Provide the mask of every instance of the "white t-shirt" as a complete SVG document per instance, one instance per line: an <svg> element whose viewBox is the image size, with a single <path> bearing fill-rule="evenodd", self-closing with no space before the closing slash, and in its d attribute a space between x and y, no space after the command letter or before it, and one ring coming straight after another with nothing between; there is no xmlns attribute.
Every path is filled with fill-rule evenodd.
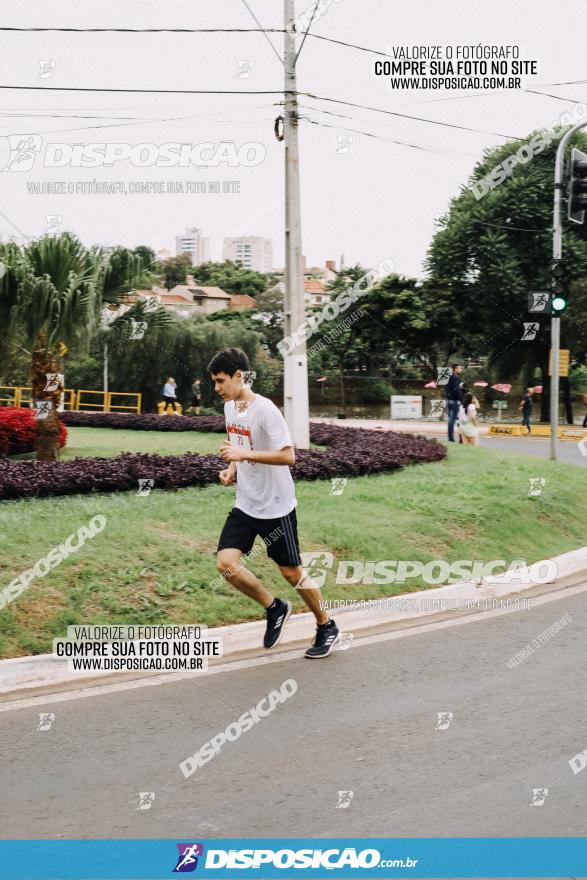
<svg viewBox="0 0 587 880"><path fill-rule="evenodd" d="M272 465L240 460L237 465L237 480L236 507L253 517L263 519L271 519L285 516L293 510L297 504L292 476L288 465ZM233 445L253 451L275 451L293 445L287 425L280 411L269 399L257 394L244 413L238 412L234 401L226 401L224 408L228 439Z"/></svg>
<svg viewBox="0 0 587 880"><path fill-rule="evenodd" d="M165 383L163 390L163 397L176 397L176 386L171 383Z"/></svg>

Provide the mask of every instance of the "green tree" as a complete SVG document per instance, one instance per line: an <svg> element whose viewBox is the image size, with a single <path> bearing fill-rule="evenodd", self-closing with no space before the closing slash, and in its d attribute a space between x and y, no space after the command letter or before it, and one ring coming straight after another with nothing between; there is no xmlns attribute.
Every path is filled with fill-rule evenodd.
<svg viewBox="0 0 587 880"><path fill-rule="evenodd" d="M86 249L78 239L68 233L56 237L48 236L31 242L22 249L9 245L0 247L0 254L5 270L0 280L0 315L6 318L5 336L9 343L20 342L31 349L32 391L33 403L44 402L48 410L45 418L38 418L38 458L45 461L54 460L58 457L58 426L57 411L64 388L62 380L49 387L46 374L64 374L64 356L68 350L86 352L101 332L102 312L107 304L120 304L120 298L135 286L141 272L140 262L134 254L120 247L109 254L98 248ZM146 325L164 322L169 318L162 308L146 315L144 304L139 303L131 307L111 325L110 332L119 337L131 335L133 320L144 321Z"/></svg>
<svg viewBox="0 0 587 880"><path fill-rule="evenodd" d="M220 348L236 346L243 349L250 359L251 367L257 374L254 386L263 394L270 394L279 382L280 365L264 351L262 336L252 327L241 321L236 322L213 320L197 315L183 320L174 316L169 324L150 328L143 339L130 342L122 338L114 340L109 347L111 386L113 390L142 392L144 411L153 411L161 397L161 390L167 376L176 378L178 399L184 406L190 401L192 381L197 377L201 380L203 407L222 413L222 404L205 369L213 356Z"/></svg>
<svg viewBox="0 0 587 880"><path fill-rule="evenodd" d="M170 290L177 285L185 284L188 274L192 269L190 256L186 254L182 254L161 263L155 264L154 269L158 274L167 290Z"/></svg>
<svg viewBox="0 0 587 880"><path fill-rule="evenodd" d="M550 345L550 318L538 316L539 331L534 341L522 341L524 322L533 321L527 310L527 295L530 290L550 289L553 179L554 159L561 131L551 144L525 164L516 165L511 176L480 199L466 186L454 200L433 239L428 256L428 268L432 282L448 292L453 302L458 305L446 327L452 345L459 345L460 351L474 357L487 355L499 379L520 375L527 381L539 371L542 386L548 388L548 356ZM573 358L582 364L587 354L586 312L587 306L586 262L587 258L587 231L585 227L565 222L563 234L563 252L570 276L570 305L561 322L561 346L571 349ZM470 183L478 182L523 145L518 142L505 144L487 153L475 168ZM562 379L562 386L567 406L567 419L572 421L568 380ZM542 397L542 419L548 418L548 398L545 393ZM578 135L575 143L583 149L587 149L587 135Z"/></svg>
<svg viewBox="0 0 587 880"><path fill-rule="evenodd" d="M280 286L273 286L257 296L256 300L257 308L256 314L259 330L263 335L268 351L272 357L279 357L277 345L283 339L284 331L284 294Z"/></svg>
<svg viewBox="0 0 587 880"><path fill-rule="evenodd" d="M207 262L193 268L194 281L204 286L217 286L231 294L247 294L254 297L266 290L268 285L268 277L263 274L243 267L231 261L219 262Z"/></svg>
<svg viewBox="0 0 587 880"><path fill-rule="evenodd" d="M142 268L146 271L151 271L153 268L156 261L156 256L154 251L146 245L140 245L134 248L133 252L140 260Z"/></svg>

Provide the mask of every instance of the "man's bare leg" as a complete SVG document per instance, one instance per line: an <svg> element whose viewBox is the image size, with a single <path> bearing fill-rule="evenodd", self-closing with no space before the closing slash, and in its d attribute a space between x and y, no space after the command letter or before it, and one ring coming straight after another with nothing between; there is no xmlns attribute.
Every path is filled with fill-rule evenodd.
<svg viewBox="0 0 587 880"><path fill-rule="evenodd" d="M245 567L240 561L243 552L238 549L223 549L218 552L217 559L217 568L220 574L233 586L241 592L256 601L267 609L272 605L274 597L270 594L255 575Z"/></svg>
<svg viewBox="0 0 587 880"><path fill-rule="evenodd" d="M320 625L327 623L329 619L329 615L324 609L324 601L322 597L320 589L314 585L312 580L304 571L303 566L279 566L281 572L283 576L293 587L297 588L300 595L306 605L316 618L317 624ZM306 588L303 584L307 584Z"/></svg>

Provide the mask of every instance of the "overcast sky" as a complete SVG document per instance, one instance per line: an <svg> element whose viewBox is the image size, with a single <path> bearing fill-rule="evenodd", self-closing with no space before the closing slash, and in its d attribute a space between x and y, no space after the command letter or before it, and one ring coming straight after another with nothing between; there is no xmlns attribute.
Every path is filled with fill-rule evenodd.
<svg viewBox="0 0 587 880"><path fill-rule="evenodd" d="M1 198L0 235L43 235L47 215L61 215L62 228L75 232L85 242L174 248L174 236L193 224L212 239L212 257L220 258L222 237L241 233L265 235L273 240L275 265L283 265L283 147L273 136L273 121L279 110L280 95L174 95L95 92L13 90L1 88L0 135ZM540 59L540 74L526 85L571 100L567 102L523 92L392 91L372 73L375 55L309 37L298 61L298 89L323 96L510 136L524 136L532 129L550 124L575 101L587 100L587 85L550 85L587 78L584 44L584 3L579 0L507 0L422 0L417 4L363 0L337 0L311 29L317 34L382 51L398 45L519 44L525 57ZM436 218L465 182L483 149L505 142L495 134L468 132L301 97L301 113L322 125L303 121L300 128L303 249L310 264L322 264L326 258L372 266L389 257L403 274L420 275ZM0 32L0 84L13 86L278 91L283 88L283 68L263 34L101 34ZM2 0L2 27L256 27L243 0L115 0L13 4ZM185 168L135 167L127 160L109 168L46 168L37 154L32 170L12 171L5 168L16 135L41 135L43 151L48 143L149 143L256 142L265 159L254 167ZM135 195L105 194L37 195L26 191L31 182L90 181L240 181L240 193ZM281 0L246 0L265 28L284 25ZM253 64L248 77L237 77L239 61ZM351 135L347 152L337 152L338 138ZM426 147L431 153L395 144L392 139ZM310 0L296 0L298 14L310 5ZM282 34L270 36L281 55ZM46 76L39 76L41 60L50 62ZM378 138L347 132L345 128L367 131Z"/></svg>

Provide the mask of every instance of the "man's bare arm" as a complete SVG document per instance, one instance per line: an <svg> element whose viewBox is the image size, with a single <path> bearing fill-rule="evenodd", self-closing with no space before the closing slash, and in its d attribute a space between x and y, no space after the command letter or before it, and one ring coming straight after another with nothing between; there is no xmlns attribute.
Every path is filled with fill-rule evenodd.
<svg viewBox="0 0 587 880"><path fill-rule="evenodd" d="M279 450L261 451L246 450L225 442L221 449L220 455L227 461L233 463L239 461L247 461L273 465L285 465L292 466L295 462L295 453L293 447L289 446L283 448Z"/></svg>

